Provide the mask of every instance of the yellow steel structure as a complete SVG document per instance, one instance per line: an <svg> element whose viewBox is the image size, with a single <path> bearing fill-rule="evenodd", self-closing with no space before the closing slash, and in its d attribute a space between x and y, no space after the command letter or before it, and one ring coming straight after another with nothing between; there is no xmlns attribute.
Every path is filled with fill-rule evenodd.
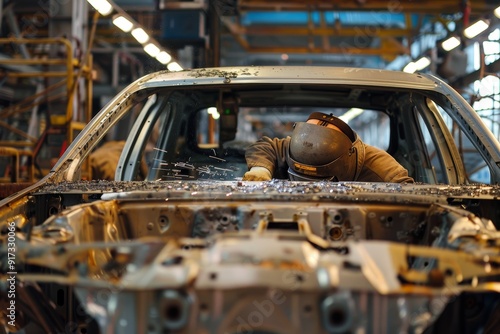
<svg viewBox="0 0 500 334"><path fill-rule="evenodd" d="M60 57L51 57L47 54L38 55L29 59L14 57L0 60L0 66L4 68L15 68L4 72L1 74L11 80L43 79L62 79L55 83L48 84L40 91L15 104L6 107L0 111L0 126L24 140L0 140L0 147L6 155L12 155L15 148L21 156L27 154L24 148L28 148L32 153L33 159L27 159L36 164L37 156L48 136L54 134L65 135L67 145L73 140L76 132L82 129L92 116L92 57L88 54L82 59L75 58L71 41L64 38L36 38L32 39L20 38L0 38L0 44L21 45L27 47L58 48ZM11 125L10 120L15 119L16 115L30 111L36 106L59 101L66 105L65 110L53 114L51 110L47 110L46 124L40 137L36 138L21 130ZM74 101L80 84L84 84L83 108ZM58 159L56 155L53 159Z"/></svg>
<svg viewBox="0 0 500 334"><path fill-rule="evenodd" d="M239 0L235 11L239 15L221 16L221 22L239 45L245 52L254 54L263 53L310 54L334 54L380 56L389 61L400 55L410 54L409 46L421 32L423 16L432 16L435 22L441 22L446 26L445 13L463 13L463 19L474 19L491 13L499 5L495 1L483 0L470 1L442 0L337 0ZM405 24L401 27L392 27L380 22L375 25L369 26L374 22L366 22L366 25L350 26L339 21L334 24L326 24L325 13L332 12L359 12L379 14L402 14ZM253 23L249 25L243 24L241 20L242 15L252 12L308 12L309 16L306 24L285 24ZM336 45L328 38L368 38L380 38L380 45L374 47L368 43L355 43L342 46ZM275 45L264 45L258 44L266 37L275 37ZM307 42L301 46L295 45L295 38L307 38ZM320 15L319 23L314 21L312 17L313 13ZM404 38L407 42L403 43Z"/></svg>

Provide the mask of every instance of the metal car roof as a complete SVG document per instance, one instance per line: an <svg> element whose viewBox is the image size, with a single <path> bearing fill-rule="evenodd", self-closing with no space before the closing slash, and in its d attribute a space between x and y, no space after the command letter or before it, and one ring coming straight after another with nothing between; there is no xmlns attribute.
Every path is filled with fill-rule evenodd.
<svg viewBox="0 0 500 334"><path fill-rule="evenodd" d="M409 73L379 69L317 66L253 66L251 67L223 67L187 70L178 72L160 72L147 76L139 81L142 88L170 85L177 86L208 84L250 83L255 82L262 83L263 79L266 83L287 82L317 83L340 84L353 83L351 84L385 87L409 88L423 90L434 90L438 88L436 80L431 75Z"/></svg>

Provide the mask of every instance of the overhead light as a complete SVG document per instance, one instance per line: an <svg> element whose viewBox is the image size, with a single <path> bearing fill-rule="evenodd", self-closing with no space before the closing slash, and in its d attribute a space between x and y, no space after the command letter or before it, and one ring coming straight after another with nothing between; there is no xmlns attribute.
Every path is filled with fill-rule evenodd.
<svg viewBox="0 0 500 334"><path fill-rule="evenodd" d="M416 72L417 71L417 67L415 62L410 62L403 68L403 72L412 73Z"/></svg>
<svg viewBox="0 0 500 334"><path fill-rule="evenodd" d="M165 64L166 64L171 61L172 57L166 52L165 51L161 51L156 57L156 58L160 63Z"/></svg>
<svg viewBox="0 0 500 334"><path fill-rule="evenodd" d="M404 72L411 73L422 70L423 69L430 65L431 61L428 57L422 57L417 60L418 61L408 63L403 69Z"/></svg>
<svg viewBox="0 0 500 334"><path fill-rule="evenodd" d="M459 46L461 43L460 39L454 36L452 36L441 43L442 48L446 51L449 51Z"/></svg>
<svg viewBox="0 0 500 334"><path fill-rule="evenodd" d="M479 20L464 30L464 36L470 39L475 37L484 31L489 27L489 23L485 20Z"/></svg>
<svg viewBox="0 0 500 334"><path fill-rule="evenodd" d="M131 33L137 41L142 44L148 41L149 39L149 35L141 28L137 28L133 30L132 31Z"/></svg>
<svg viewBox="0 0 500 334"><path fill-rule="evenodd" d="M144 51L150 55L151 57L155 57L160 53L160 49L154 44L153 43L149 43L144 47Z"/></svg>
<svg viewBox="0 0 500 334"><path fill-rule="evenodd" d="M184 69L176 62L172 62L167 65L167 69L170 71L180 71Z"/></svg>
<svg viewBox="0 0 500 334"><path fill-rule="evenodd" d="M498 18L500 18L500 6L498 7L494 10L494 15Z"/></svg>
<svg viewBox="0 0 500 334"><path fill-rule="evenodd" d="M114 24L123 31L126 32L127 32L131 31L133 27L133 23L125 17L120 15L121 16L116 16L113 20L113 24Z"/></svg>
<svg viewBox="0 0 500 334"><path fill-rule="evenodd" d="M427 57L422 57L416 61L415 64L417 71L421 70L429 66L431 63L430 59Z"/></svg>
<svg viewBox="0 0 500 334"><path fill-rule="evenodd" d="M87 0L101 15L105 16L109 14L113 11L113 7L108 1L104 0Z"/></svg>
<svg viewBox="0 0 500 334"><path fill-rule="evenodd" d="M340 119L347 123L351 120L360 115L364 112L364 109L356 108L352 108L343 114L344 115L339 116Z"/></svg>

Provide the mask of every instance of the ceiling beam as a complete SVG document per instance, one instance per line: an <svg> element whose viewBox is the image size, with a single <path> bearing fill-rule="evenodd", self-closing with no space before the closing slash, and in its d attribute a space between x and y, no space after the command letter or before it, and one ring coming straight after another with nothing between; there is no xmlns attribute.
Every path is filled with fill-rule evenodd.
<svg viewBox="0 0 500 334"><path fill-rule="evenodd" d="M418 34L419 30L417 29L405 28L385 28L365 26L365 27L357 26L359 27L335 26L330 27L322 26L309 27L285 26L272 26L266 25L242 26L236 23L229 23L228 20L223 20L227 27L234 33L244 35L255 35L268 36L272 35L281 36L306 36L310 35L323 36L335 36L340 37L344 36L349 37L361 36L380 37L405 37Z"/></svg>
<svg viewBox="0 0 500 334"><path fill-rule="evenodd" d="M405 37L414 35L418 32L411 29L400 29L394 28L384 29L380 28L344 27L337 25L333 27L325 27L323 23L320 27L309 24L304 27L260 26L244 27L229 17L221 17L221 21L226 27L232 36L245 51L251 53L268 53L311 54L324 53L350 55L361 55L380 56L389 59L393 59L397 56L404 54L409 54L409 49L401 44L397 39L399 37ZM330 37L353 37L364 41L368 38L380 39L380 47L371 47L370 43L360 43L366 46L361 47L359 43L346 43L335 46L331 46ZM249 36L263 36L280 38L279 46L268 46L256 45L249 42ZM283 36L288 36L309 37L309 42L304 47L287 45ZM322 46L315 46L314 37L321 37Z"/></svg>
<svg viewBox="0 0 500 334"><path fill-rule="evenodd" d="M423 13L427 14L432 13L441 14L463 12L462 1L454 0L421 0L417 1L407 0L313 0L306 1L302 0L239 0L238 5L239 11L254 11L258 10L265 11L304 11L313 9L318 10L351 11L380 11L396 13ZM479 15L490 12L496 7L492 1L483 0L470 1L471 13Z"/></svg>
<svg viewBox="0 0 500 334"><path fill-rule="evenodd" d="M310 46L299 47L287 46L271 47L255 46L251 46L244 50L250 53L275 53L298 54L316 54L320 53L337 54L345 55L347 58L350 55L364 55L388 57L395 57L409 52L405 49L398 46L390 45L384 45L379 48L367 47L369 48L345 47L331 47L326 50L322 47Z"/></svg>

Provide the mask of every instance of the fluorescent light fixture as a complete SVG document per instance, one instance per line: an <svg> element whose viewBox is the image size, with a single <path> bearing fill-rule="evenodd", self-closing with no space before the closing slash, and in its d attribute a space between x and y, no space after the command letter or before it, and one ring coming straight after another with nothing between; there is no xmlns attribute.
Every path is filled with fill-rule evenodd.
<svg viewBox="0 0 500 334"><path fill-rule="evenodd" d="M104 0L87 0L101 15L105 16L109 14L113 11L113 7L108 1Z"/></svg>
<svg viewBox="0 0 500 334"><path fill-rule="evenodd" d="M131 33L137 41L142 44L148 41L149 39L149 35L141 28L137 28L133 30L132 31Z"/></svg>
<svg viewBox="0 0 500 334"><path fill-rule="evenodd" d="M429 66L431 63L430 59L427 57L422 57L415 62L416 70L421 70Z"/></svg>
<svg viewBox="0 0 500 334"><path fill-rule="evenodd" d="M172 62L167 65L167 69L170 71L180 71L184 69L176 62Z"/></svg>
<svg viewBox="0 0 500 334"><path fill-rule="evenodd" d="M160 53L160 49L155 44L151 43L149 43L144 47L144 51L150 55L151 57L155 57Z"/></svg>
<svg viewBox="0 0 500 334"><path fill-rule="evenodd" d="M403 72L412 73L416 72L417 70L417 66L415 62L410 62L403 68Z"/></svg>
<svg viewBox="0 0 500 334"><path fill-rule="evenodd" d="M113 24L115 25L123 31L125 32L129 32L131 31L133 27L133 23L128 19L125 17L121 15L120 16L116 16L113 20Z"/></svg>
<svg viewBox="0 0 500 334"><path fill-rule="evenodd" d="M500 6L498 7L494 10L494 15L498 18L500 18Z"/></svg>
<svg viewBox="0 0 500 334"><path fill-rule="evenodd" d="M347 123L351 120L360 115L364 112L364 109L356 108L352 108L339 117L342 120Z"/></svg>
<svg viewBox="0 0 500 334"><path fill-rule="evenodd" d="M166 52L165 51L161 51L156 57L156 58L160 63L165 64L166 64L171 61L172 57Z"/></svg>
<svg viewBox="0 0 500 334"><path fill-rule="evenodd" d="M484 20L479 20L464 30L464 36L470 39L475 37L484 31L489 27L489 22L488 22Z"/></svg>
<svg viewBox="0 0 500 334"><path fill-rule="evenodd" d="M445 51L449 51L457 47L461 44L461 42L458 38L453 36L454 37L451 37L442 42L441 46Z"/></svg>
<svg viewBox="0 0 500 334"><path fill-rule="evenodd" d="M413 73L415 72L423 69L430 65L431 62L429 58L427 57L421 57L421 58L414 62L411 62L406 65L403 69L403 71L409 73Z"/></svg>

